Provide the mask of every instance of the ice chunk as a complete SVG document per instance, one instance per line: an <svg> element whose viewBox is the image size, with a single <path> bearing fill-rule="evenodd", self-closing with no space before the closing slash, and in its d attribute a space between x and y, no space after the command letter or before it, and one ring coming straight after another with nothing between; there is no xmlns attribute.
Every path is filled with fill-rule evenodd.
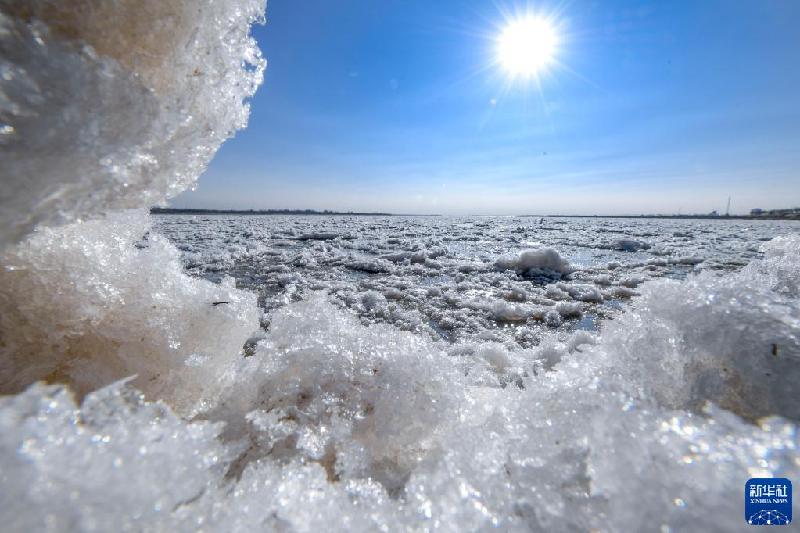
<svg viewBox="0 0 800 533"><path fill-rule="evenodd" d="M348 264L349 268L356 271L360 271L372 274L392 272L393 268L392 264L387 260L377 258L379 259L357 259L351 260Z"/></svg>
<svg viewBox="0 0 800 533"><path fill-rule="evenodd" d="M178 193L192 185L222 142L246 124L249 108L246 101L263 79L264 63L253 39L248 36L250 23L263 14L264 1L248 0L206 3L154 0L125 0L109 3L81 0L0 1L0 68L5 73L0 78L0 123L5 131L0 142L0 182L0 247L19 240L40 223L54 224L100 215L109 209L148 207Z"/></svg>
<svg viewBox="0 0 800 533"><path fill-rule="evenodd" d="M312 240L322 241L331 240L338 238L339 236L338 234L334 233L313 232L298 236L297 240L303 241Z"/></svg>
<svg viewBox="0 0 800 533"><path fill-rule="evenodd" d="M608 286L612 284L612 280L610 276L606 274L603 275L595 276L592 280L595 284L603 286Z"/></svg>
<svg viewBox="0 0 800 533"><path fill-rule="evenodd" d="M268 336L259 345L256 356L241 363L236 382L224 404L229 413L243 413L256 408L267 413L278 413L281 419L297 420L298 426L281 446L290 448L282 453L319 462L332 478L370 478L378 481L390 491L400 490L412 469L438 447L438 432L449 425L451 413L463 399L464 383L454 362L420 336L378 324L364 328L354 316L335 308L323 294L315 294L305 301L282 308L272 316ZM265 455L278 444L273 440L260 452Z"/></svg>
<svg viewBox="0 0 800 533"><path fill-rule="evenodd" d="M562 258L555 249L547 248L539 248L541 249L528 250L521 252L517 257L505 257L497 260L495 263L496 268L500 270L515 270L518 274L531 277L541 275L545 276L554 275L558 277L572 272L568 262Z"/></svg>
<svg viewBox="0 0 800 533"><path fill-rule="evenodd" d="M642 250L646 250L651 247L649 244L642 241L630 239L620 239L613 244L613 248L616 250L628 252L634 252Z"/></svg>
<svg viewBox="0 0 800 533"><path fill-rule="evenodd" d="M0 493L0 514L5 531L93 531L159 529L191 529L195 516L178 512L185 506L190 506L219 485L234 454L216 439L222 426L205 422L185 423L162 405L144 403L139 394L121 383L88 395L79 411L71 396L63 387L36 385L16 397L0 398L0 466L2 485Z"/></svg>
<svg viewBox="0 0 800 533"><path fill-rule="evenodd" d="M754 262L738 273L720 277L710 273L703 273L681 282L662 280L651 282L641 287L642 297L635 302L635 309L606 324L602 338L603 350L618 362L618 372L625 377L632 394L642 394L672 408L697 409L708 399L747 418L754 419L766 415L777 414L800 421L800 405L792 399L792 391L800 377L800 312L796 297L800 268L800 236L794 235L765 246L766 259Z"/></svg>
<svg viewBox="0 0 800 533"><path fill-rule="evenodd" d="M602 294L598 288L592 285L584 284L572 284L560 283L556 285L560 290L568 294L572 298L579 301L588 302L593 302L598 303L603 301Z"/></svg>
<svg viewBox="0 0 800 533"><path fill-rule="evenodd" d="M2 255L3 268L0 272L0 312L2 316L3 342L0 348L0 392L18 392L32 382L43 379L70 383L80 395L130 375L138 375L135 385L153 398L164 398L183 411L222 386L223 371L238 355L245 341L259 326L255 295L234 289L230 284L217 285L188 277L182 270L178 251L163 237L148 232L150 222L146 212L123 212L105 219L42 230L19 245L9 248Z"/></svg>
<svg viewBox="0 0 800 533"><path fill-rule="evenodd" d="M532 310L528 307L524 305L515 304L502 300L496 300L491 305L491 313L494 319L500 322L523 322L529 318L532 314Z"/></svg>
<svg viewBox="0 0 800 533"><path fill-rule="evenodd" d="M511 359L508 350L501 345L497 344L486 343L478 349L476 355L482 358L494 368L498 372L504 371L511 363Z"/></svg>
<svg viewBox="0 0 800 533"><path fill-rule="evenodd" d="M800 298L800 268L798 264L800 260L800 238L796 233L776 238L761 246L764 253L763 260L751 262L742 271L740 277L745 280L750 277L756 277L762 286L787 297Z"/></svg>
<svg viewBox="0 0 800 533"><path fill-rule="evenodd" d="M545 323L550 327L558 327L563 323L562 315L556 310L550 310L545 313L544 318Z"/></svg>
<svg viewBox="0 0 800 533"><path fill-rule="evenodd" d="M557 312L564 318L580 318L582 314L582 307L580 303L576 302L558 302L555 307Z"/></svg>
<svg viewBox="0 0 800 533"><path fill-rule="evenodd" d="M29 2L0 1L0 123L2 127L0 179L0 247L4 269L0 273L1 343L0 392L16 392L38 378L72 383L80 394L132 374L138 374L136 385L153 397L162 397L183 411L221 385L222 370L235 356L258 323L254 297L237 290L184 276L178 253L164 238L151 234L146 213L121 213L124 208L146 208L191 186L222 142L247 123L248 101L263 77L264 62L249 32L250 24L262 16L264 3L256 0L205 3L153 0L121 0L116 2L32 0Z"/></svg>
<svg viewBox="0 0 800 533"><path fill-rule="evenodd" d="M378 310L386 307L387 303L386 297L385 296L375 291L369 291L364 293L361 299L363 305L366 310L371 311Z"/></svg>

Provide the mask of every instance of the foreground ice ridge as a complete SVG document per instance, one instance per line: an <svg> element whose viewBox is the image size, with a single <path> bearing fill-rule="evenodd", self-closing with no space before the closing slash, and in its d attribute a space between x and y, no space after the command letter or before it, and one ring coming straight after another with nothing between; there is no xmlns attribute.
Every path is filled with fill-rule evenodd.
<svg viewBox="0 0 800 533"><path fill-rule="evenodd" d="M37 379L68 383L81 395L124 377L136 374L136 386L153 398L162 398L181 411L191 409L197 400L208 396L225 382L224 370L238 356L246 339L259 326L255 295L234 289L230 280L219 285L188 277L183 271L177 250L162 237L149 233L149 219L146 213L135 211L111 214L104 219L43 230L1 255L5 268L0 271L0 322L4 336L0 349L0 391L16 392Z"/></svg>
<svg viewBox="0 0 800 533"><path fill-rule="evenodd" d="M742 480L765 476L798 477L797 412L790 392L800 377L800 305L800 236L770 242L764 256L739 273L646 284L633 308L605 326L597 339L582 334L565 343L545 343L537 349L513 352L490 343L480 349L449 354L427 338L386 325L365 326L321 293L273 312L269 330L252 357L235 359L228 370L232 382L211 408L189 421L174 416L165 405L147 403L124 382L88 395L79 409L63 387L38 385L0 401L1 519L14 530L255 530L476 530L493 527L509 530L588 530L629 531L632 523L663 530L729 531L741 524Z"/></svg>
<svg viewBox="0 0 800 533"><path fill-rule="evenodd" d="M181 0L0 0L0 180L0 262L0 393L15 393L37 380L70 383L80 395L130 375L137 375L136 387L186 413L225 381L219 366L238 356L249 335L259 326L254 296L234 289L231 282L216 285L185 276L176 249L162 238L148 233L151 221L145 209L190 187L222 143L246 123L249 112L248 100L261 82L265 63L249 31L251 23L263 19L264 0L185 1Z"/></svg>
<svg viewBox="0 0 800 533"><path fill-rule="evenodd" d="M191 187L223 141L246 124L249 111L247 100L261 82L265 64L249 31L250 23L263 16L264 0L193 1L171 0L0 0L0 173L0 246L20 240L38 224L55 224L96 217L112 209L148 207Z"/></svg>

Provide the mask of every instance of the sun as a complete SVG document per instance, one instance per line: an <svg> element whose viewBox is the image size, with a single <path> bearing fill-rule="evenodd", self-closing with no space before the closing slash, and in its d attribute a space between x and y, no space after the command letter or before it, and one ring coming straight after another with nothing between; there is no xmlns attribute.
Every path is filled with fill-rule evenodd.
<svg viewBox="0 0 800 533"><path fill-rule="evenodd" d="M508 23L499 36L497 49L498 61L511 76L531 77L536 75L545 67L553 61L558 43L557 35L554 27L547 19L531 15L527 15Z"/></svg>

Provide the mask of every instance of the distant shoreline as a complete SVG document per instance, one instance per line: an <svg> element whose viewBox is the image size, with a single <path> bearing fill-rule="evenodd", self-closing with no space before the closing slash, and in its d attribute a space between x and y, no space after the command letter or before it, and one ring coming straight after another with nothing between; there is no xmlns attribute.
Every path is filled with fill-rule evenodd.
<svg viewBox="0 0 800 533"><path fill-rule="evenodd" d="M268 215L293 215L316 216L440 216L438 215L428 215L398 214L378 212L348 212L330 211L279 209L255 210L234 210L198 209L160 208L155 207L150 209L150 214L175 215L245 215L249 216Z"/></svg>
<svg viewBox="0 0 800 533"><path fill-rule="evenodd" d="M381 212L348 212L286 209L236 210L161 208L154 207L150 209L150 214L169 215L238 215L249 216L282 215L319 216L395 216L418 217L441 217L441 214L404 214ZM645 215L549 215L524 214L526 215L457 215L461 216L514 216L522 218L577 218L608 219L663 219L686 220L777 220L796 221L800 220L800 216L792 215L788 216L768 215L761 215L757 216L747 215Z"/></svg>
<svg viewBox="0 0 800 533"><path fill-rule="evenodd" d="M724 215L720 216L706 215L519 215L523 217L567 218L601 218L624 219L665 219L688 220L775 220L798 221L800 217L794 216L785 216L765 215L761 216L741 215Z"/></svg>

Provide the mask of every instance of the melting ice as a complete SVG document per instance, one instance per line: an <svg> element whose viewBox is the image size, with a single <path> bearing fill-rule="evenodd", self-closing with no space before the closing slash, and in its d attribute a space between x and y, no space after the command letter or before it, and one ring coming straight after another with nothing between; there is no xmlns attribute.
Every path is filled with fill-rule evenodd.
<svg viewBox="0 0 800 533"><path fill-rule="evenodd" d="M247 121L248 99L260 82L264 64L248 30L264 13L261 1L0 1L0 5L0 120L3 126L0 255L0 517L6 531L208 530L213 531L294 530L629 530L634 523L648 529L726 531L742 526L741 491L748 477L798 477L796 384L800 374L800 237L791 223L675 222L508 218L164 217L152 221L143 209L190 186L221 143Z"/></svg>

